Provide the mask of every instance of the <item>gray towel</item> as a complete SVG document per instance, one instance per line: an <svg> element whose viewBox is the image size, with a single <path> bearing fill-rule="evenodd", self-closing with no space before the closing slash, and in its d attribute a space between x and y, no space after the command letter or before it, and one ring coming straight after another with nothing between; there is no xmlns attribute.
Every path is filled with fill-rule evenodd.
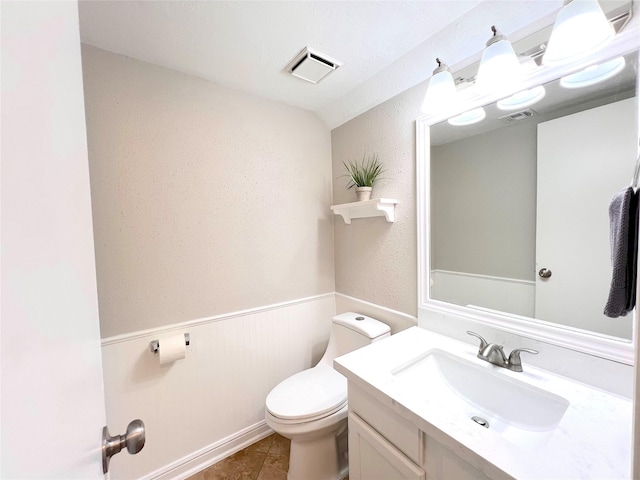
<svg viewBox="0 0 640 480"><path fill-rule="evenodd" d="M608 317L615 318L625 315L634 308L635 302L637 255L638 217L638 195L632 187L628 187L613 197L609 207L612 272L612 278L609 296L603 313Z"/></svg>

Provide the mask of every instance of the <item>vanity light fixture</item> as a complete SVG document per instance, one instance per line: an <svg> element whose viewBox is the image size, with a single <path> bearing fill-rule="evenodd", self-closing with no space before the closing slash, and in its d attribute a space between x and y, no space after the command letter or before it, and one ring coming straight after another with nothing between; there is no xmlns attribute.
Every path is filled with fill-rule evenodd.
<svg viewBox="0 0 640 480"><path fill-rule="evenodd" d="M613 77L622 71L626 65L624 57L619 57L601 64L592 65L579 72L560 78L560 85L565 88L571 89L587 87L607 80Z"/></svg>
<svg viewBox="0 0 640 480"><path fill-rule="evenodd" d="M464 126L474 124L479 122L483 120L486 116L486 112L482 107L478 107L451 118L447 120L450 125L455 126Z"/></svg>
<svg viewBox="0 0 640 480"><path fill-rule="evenodd" d="M519 92L507 98L497 101L497 107L501 110L509 111L510 110L515 110L531 106L541 100L546 94L545 87L541 85L530 89Z"/></svg>
<svg viewBox="0 0 640 480"><path fill-rule="evenodd" d="M450 68L438 58L435 58L438 66L433 72L433 76L430 79L421 109L422 113L437 113L452 107L455 102L456 92L456 88Z"/></svg>
<svg viewBox="0 0 640 480"><path fill-rule="evenodd" d="M483 91L514 90L523 79L523 74L521 66L517 56L510 42L492 25L491 29L493 33L492 37L487 41L485 50L483 52L477 76L476 86Z"/></svg>
<svg viewBox="0 0 640 480"><path fill-rule="evenodd" d="M548 66L561 65L584 57L602 47L614 37L615 31L596 0L573 0L563 6L558 14L544 55L542 59L542 64Z"/></svg>

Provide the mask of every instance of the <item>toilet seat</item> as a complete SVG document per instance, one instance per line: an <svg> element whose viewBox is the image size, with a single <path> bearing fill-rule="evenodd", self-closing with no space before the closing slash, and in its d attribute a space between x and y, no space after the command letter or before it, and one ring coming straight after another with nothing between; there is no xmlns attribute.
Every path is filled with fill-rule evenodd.
<svg viewBox="0 0 640 480"><path fill-rule="evenodd" d="M337 372L331 367L324 364L320 364L315 367L298 373L284 380L271 391L266 400L266 410L281 423L295 423L308 422L326 417L342 409L347 403L347 383L346 378Z"/></svg>

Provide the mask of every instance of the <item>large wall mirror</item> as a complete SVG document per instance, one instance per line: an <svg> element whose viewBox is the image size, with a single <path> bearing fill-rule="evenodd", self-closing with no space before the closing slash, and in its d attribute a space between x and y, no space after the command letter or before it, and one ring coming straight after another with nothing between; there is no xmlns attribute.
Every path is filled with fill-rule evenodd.
<svg viewBox="0 0 640 480"><path fill-rule="evenodd" d="M468 105L471 109L483 104L486 118L471 125L453 125L450 119L422 119L418 121L418 154L422 160L418 211L422 226L419 233L421 309L457 312L507 328L518 323L547 342L559 331L565 339L575 337L582 351L591 342L608 345L604 350L612 352L618 344L625 354L610 356L617 360L632 358L633 314L613 319L603 315L611 281L611 259L608 206L613 196L631 184L638 154L637 50L620 46L599 57L598 62L618 61L620 71L604 82L578 88L568 88L562 78L569 69L545 72L544 98L533 106L504 111L497 101ZM597 354L601 355L603 348L593 347Z"/></svg>

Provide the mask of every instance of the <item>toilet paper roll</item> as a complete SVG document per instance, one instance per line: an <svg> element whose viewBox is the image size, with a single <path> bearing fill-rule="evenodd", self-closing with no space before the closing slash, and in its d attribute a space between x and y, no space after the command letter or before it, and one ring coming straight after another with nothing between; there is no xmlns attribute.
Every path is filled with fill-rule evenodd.
<svg viewBox="0 0 640 480"><path fill-rule="evenodd" d="M186 357L186 346L184 334L179 334L170 337L159 339L159 361L160 365L164 365Z"/></svg>

